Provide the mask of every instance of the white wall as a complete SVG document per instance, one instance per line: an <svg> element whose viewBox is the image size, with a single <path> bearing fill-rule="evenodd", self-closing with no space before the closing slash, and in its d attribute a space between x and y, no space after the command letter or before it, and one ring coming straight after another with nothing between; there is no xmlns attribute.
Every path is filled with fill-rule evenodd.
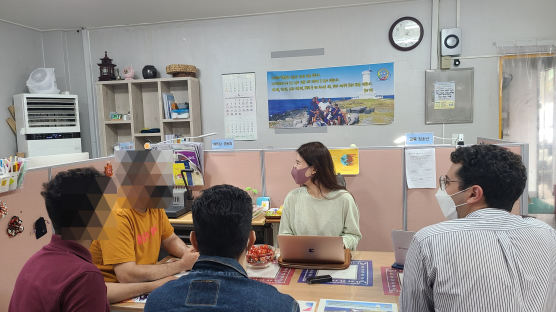
<svg viewBox="0 0 556 312"><path fill-rule="evenodd" d="M450 137L452 133L464 133L466 142L473 143L477 136L496 137L498 133L498 58L481 58L462 61L461 67L475 67L474 123L468 124L425 126L424 121L424 70L430 68L431 0L417 0L405 2L303 12L131 27L90 30L92 77L95 82L98 75L97 61L106 50L120 68L131 64L139 75L143 65L151 64L164 74L166 64L174 63L195 64L200 70L203 132L218 132L220 138L225 134L222 104L221 73L256 72L257 78L258 141L236 143L236 148L295 147L309 140L320 140L330 146L345 146L353 142L361 146L376 145L391 145L395 138L408 131L433 131L436 135ZM268 127L266 72L273 70L288 70L385 62L395 62L395 122L390 125L327 128L324 133L310 133L293 130L276 132ZM487 2L479 0L461 0L461 25L463 33L463 52L465 56L490 55L498 52L493 42L536 39L556 39L556 19L552 16L556 9L556 0L518 1L491 0ZM390 46L386 35L390 26L397 18L408 15L418 18L425 27L425 36L420 46L409 52L399 52ZM325 56L270 59L270 51L325 47ZM456 26L456 0L440 0L440 28Z"/></svg>
<svg viewBox="0 0 556 312"><path fill-rule="evenodd" d="M440 130L441 126L425 127L423 106L424 90L424 69L428 67L430 39L430 34L426 33L422 44L410 53L399 52L392 48L388 41L387 32L392 22L401 16L412 15L421 20L426 30L430 28L430 1L411 1L411 2L360 7L237 18L150 26L95 30L91 31L91 54L100 58L106 49L119 67L132 64L138 73L145 64L152 64L163 71L168 63L184 63L195 64L200 70L203 132L218 132L220 137L224 136L224 122L221 85L221 73L255 72L257 76L257 106L259 140L252 142L239 142L235 145L240 148L273 147L295 147L309 140L321 140L329 146L341 146L352 142L361 145L380 145L391 144L393 138L408 130ZM392 125L342 128L328 128L326 133L301 133L293 129L285 134L275 134L275 130L268 127L266 72L270 70L287 70L386 62L395 61L396 81L395 120ZM275 59L270 58L271 51L325 47L325 55L321 56Z"/></svg>
<svg viewBox="0 0 556 312"><path fill-rule="evenodd" d="M85 70L85 63L83 49L83 41L80 31L55 31L42 33L44 41L44 54L46 67L51 67L55 68L57 84L58 88L62 91L68 91L72 94L78 95L78 99L80 122L82 145L82 152L88 152L91 156L91 129L89 120L90 106L87 94L87 88Z"/></svg>
<svg viewBox="0 0 556 312"><path fill-rule="evenodd" d="M9 127L5 120L11 116L7 108L13 103L12 95L28 91L25 83L29 75L32 70L43 65L42 42L40 32L3 22L0 22L0 98L0 157L15 155L17 149L15 136Z"/></svg>

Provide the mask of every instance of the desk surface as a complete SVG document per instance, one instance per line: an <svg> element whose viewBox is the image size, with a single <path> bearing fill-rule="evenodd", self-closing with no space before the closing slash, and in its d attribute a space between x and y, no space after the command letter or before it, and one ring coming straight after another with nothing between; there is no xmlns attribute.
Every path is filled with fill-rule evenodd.
<svg viewBox="0 0 556 312"><path fill-rule="evenodd" d="M178 218L169 218L170 223L173 225L180 225L178 224L187 225L193 225L192 214L193 213L189 212L185 214ZM265 224L265 219L264 215L259 215L259 216L253 219L252 221L252 225L255 226L264 226Z"/></svg>
<svg viewBox="0 0 556 312"><path fill-rule="evenodd" d="M314 301L318 303L320 299L333 299L363 301L375 302L398 303L398 296L390 296L384 295L382 284L381 266L390 266L394 261L394 254L389 252L356 251L352 253L352 259L357 260L372 260L373 272L373 287L355 286L335 285L315 284L311 285L303 283L296 283L302 270L296 268L289 285L274 285L281 292L290 295L297 300ZM142 311L145 304L135 303L121 303L112 305L112 310L117 311Z"/></svg>

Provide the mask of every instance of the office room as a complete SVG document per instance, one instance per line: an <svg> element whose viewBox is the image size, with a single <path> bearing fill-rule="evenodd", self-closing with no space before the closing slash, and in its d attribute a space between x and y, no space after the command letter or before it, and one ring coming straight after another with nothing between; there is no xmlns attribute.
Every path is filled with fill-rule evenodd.
<svg viewBox="0 0 556 312"><path fill-rule="evenodd" d="M556 311L556 257L554 104L556 99L556 2L552 0L515 1L439 0L173 1L169 0L75 1L2 0L0 4L0 137L0 228L1 265L0 311L354 311Z"/></svg>

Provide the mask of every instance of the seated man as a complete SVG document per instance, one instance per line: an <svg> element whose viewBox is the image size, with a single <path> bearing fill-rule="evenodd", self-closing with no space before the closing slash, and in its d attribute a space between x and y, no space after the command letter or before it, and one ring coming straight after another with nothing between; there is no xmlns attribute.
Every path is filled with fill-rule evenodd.
<svg viewBox="0 0 556 312"><path fill-rule="evenodd" d="M123 286L112 283L105 284L101 272L92 262L88 248L93 238L89 233L99 233L101 224L95 224L91 221L97 210L101 210L101 203L114 188L109 178L92 168L80 168L58 173L54 179L44 185L44 190L41 194L45 200L46 209L55 233L51 238L51 242L32 256L23 267L16 282L8 311L109 311L108 301L115 302L150 292L168 280L145 283L134 283ZM94 224L88 229L88 224ZM103 196L89 196L94 194Z"/></svg>
<svg viewBox="0 0 556 312"><path fill-rule="evenodd" d="M10 302L9 311L109 311L107 296L107 290L101 273L91 261L91 255L87 249L90 243L91 237L84 237L85 227L89 222L90 217L94 215L98 203L91 203L87 195L94 192L102 194L103 190L109 184L109 179L100 175L98 171L92 169L75 169L59 173L52 181L44 184L44 190L41 194L45 200L46 208L54 229L55 234L51 236L51 241L31 257L24 265L17 279ZM80 219L81 215L88 216L87 220ZM71 232L72 228L79 231Z"/></svg>
<svg viewBox="0 0 556 312"><path fill-rule="evenodd" d="M145 307L145 311L246 311L272 311L276 312L287 311L299 311L299 307L296 301L290 296L279 293L275 287L248 278L246 272L240 263L244 263L246 251L252 246L255 240L255 233L251 230L252 214L252 206L250 197L246 192L236 187L228 185L218 185L205 190L199 198L195 200L192 208L194 229L191 233L191 241L193 245L201 254L190 273L161 287L150 294Z"/></svg>
<svg viewBox="0 0 556 312"><path fill-rule="evenodd" d="M498 146L490 145L475 145L456 149L451 155L452 164L446 175L441 177L440 184L436 197L442 211L448 219L459 218L426 227L415 234L407 254L400 304L400 311L541 311L546 298L550 272L556 265L556 231L546 224L535 219L511 214L512 206L524 190L527 173L520 156Z"/></svg>
<svg viewBox="0 0 556 312"><path fill-rule="evenodd" d="M163 208L170 204L172 197L170 186L172 182L171 163L166 166L153 160L159 158L161 151L126 151L115 154L120 162L116 168L115 175L120 178L119 196L112 213L118 225L107 232L108 239L93 241L90 248L93 261L102 272L106 282L134 283L139 282L156 281L190 269L198 257L198 253L188 246L175 234ZM170 254L181 259L170 263L157 264L159 253L161 245Z"/></svg>

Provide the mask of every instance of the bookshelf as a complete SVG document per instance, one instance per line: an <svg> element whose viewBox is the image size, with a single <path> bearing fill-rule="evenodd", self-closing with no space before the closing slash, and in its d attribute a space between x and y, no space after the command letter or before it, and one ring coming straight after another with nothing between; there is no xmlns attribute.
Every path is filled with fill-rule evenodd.
<svg viewBox="0 0 556 312"><path fill-rule="evenodd" d="M201 122L199 88L199 82L198 78L185 77L181 78L169 78L103 81L97 82L96 86L100 135L101 155L106 156L113 154L115 145L129 141L135 149L142 149L146 142L156 143L164 140L167 135L178 135L186 137L202 135ZM165 119L163 93L172 93L177 103L189 102L189 118L179 119ZM111 119L111 113L129 114L129 119ZM142 128L160 128L160 133L141 133Z"/></svg>

